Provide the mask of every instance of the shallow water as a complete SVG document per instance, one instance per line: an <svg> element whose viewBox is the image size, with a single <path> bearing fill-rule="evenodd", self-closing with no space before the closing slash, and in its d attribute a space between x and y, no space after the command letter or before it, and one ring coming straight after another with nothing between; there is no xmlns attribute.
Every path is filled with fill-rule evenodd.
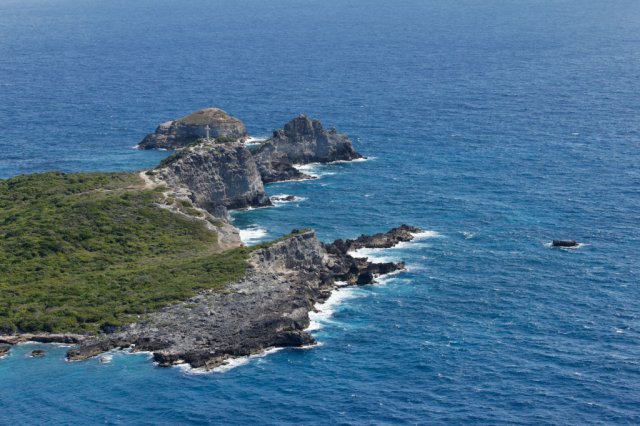
<svg viewBox="0 0 640 426"><path fill-rule="evenodd" d="M406 260L409 271L383 279L380 285L351 289L314 332L322 345L306 350L283 350L222 373L195 376L178 369L156 369L146 355L114 354L112 362L65 363L64 348L35 345L21 346L0 363L0 424L42 420L51 423L351 423L640 423L639 302L640 121L639 117L640 3L632 1L487 1L339 2L170 2L4 0L0 7L0 177L45 170L130 170L153 166L166 152L139 152L130 148L159 123L205 106L218 106L243 119L252 135L262 138L302 111L349 134L368 161L311 167L319 179L270 185L269 194L293 194L301 200L235 214L235 222L255 242L279 236L295 228L313 226L324 241L384 230L407 222L438 234L373 256ZM544 245L559 237L587 243L578 250L555 250ZM26 353L41 346L49 349L46 358L30 359Z"/></svg>

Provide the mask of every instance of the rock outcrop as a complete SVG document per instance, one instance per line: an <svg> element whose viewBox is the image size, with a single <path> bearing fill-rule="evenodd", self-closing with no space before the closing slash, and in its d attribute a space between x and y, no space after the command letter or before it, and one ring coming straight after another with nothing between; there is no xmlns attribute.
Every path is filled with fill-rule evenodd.
<svg viewBox="0 0 640 426"><path fill-rule="evenodd" d="M29 333L23 333L25 334L9 335L0 335L0 344L14 345L31 341L42 343L56 343L75 344L84 340L88 336L77 334L66 334L44 333L33 334Z"/></svg>
<svg viewBox="0 0 640 426"><path fill-rule="evenodd" d="M203 142L183 149L175 153L154 170L151 177L156 183L165 183L179 197L187 197L197 206L204 209L216 217L227 218L229 209L240 209L250 207L259 207L272 205L265 191L262 181L254 160L249 151L240 142L223 143Z"/></svg>
<svg viewBox="0 0 640 426"><path fill-rule="evenodd" d="M310 178L296 169L294 165L313 163L325 163L337 161L349 161L364 158L354 150L351 142L347 136L339 133L334 129L325 130L319 120L309 118L304 115L300 115L288 123L281 129L274 132L272 137L263 143L253 151L260 172L264 183L269 183L279 181Z"/></svg>
<svg viewBox="0 0 640 426"><path fill-rule="evenodd" d="M208 125L210 129L209 133L211 138L223 138L231 140L242 140L247 137L247 133L244 124L238 119L229 115L223 110L215 108L207 108L195 112L179 119L163 123L158 126L154 133L149 134L139 143L138 148L143 149L173 149L186 146L195 141L206 136L206 126Z"/></svg>
<svg viewBox="0 0 640 426"><path fill-rule="evenodd" d="M414 234L421 232L420 228L415 227L404 224L385 233L380 233L369 236L364 234L354 239L343 240L339 239L326 247L331 252L347 253L362 248L389 248L394 246L401 242L407 242L414 239Z"/></svg>
<svg viewBox="0 0 640 426"><path fill-rule="evenodd" d="M82 360L115 348L133 347L133 351L153 351L154 360L162 367L185 363L197 368L212 369L222 364L229 358L254 354L271 347L299 347L314 343L314 338L304 330L310 325L309 312L314 310L315 304L325 301L337 287L336 281L348 275L352 284L370 284L376 275L402 268L403 264L373 264L363 259L354 259L337 249L330 253L312 231L295 231L293 236L253 252L250 257L250 269L244 278L227 286L225 293L206 291L183 303L169 306L151 315L143 322L128 326L122 331L97 339L86 341L68 352L69 360ZM346 272L341 268L348 264Z"/></svg>
<svg viewBox="0 0 640 426"><path fill-rule="evenodd" d="M578 247L579 243L575 240L553 240L552 243L552 247L563 247L567 248Z"/></svg>

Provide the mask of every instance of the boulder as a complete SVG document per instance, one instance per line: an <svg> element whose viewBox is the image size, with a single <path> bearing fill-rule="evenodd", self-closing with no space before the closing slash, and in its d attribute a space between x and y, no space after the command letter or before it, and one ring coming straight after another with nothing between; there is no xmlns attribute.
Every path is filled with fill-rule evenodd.
<svg viewBox="0 0 640 426"><path fill-rule="evenodd" d="M44 357L46 353L46 351L41 349L39 349L31 351L31 357L36 358Z"/></svg>
<svg viewBox="0 0 640 426"><path fill-rule="evenodd" d="M173 149L187 146L199 139L206 137L206 125L210 128L209 133L211 138L216 138L230 140L243 140L247 138L247 133L244 124L238 119L229 115L223 110L216 108L207 108L195 112L179 119L160 124L153 133L148 134L138 145L138 149Z"/></svg>

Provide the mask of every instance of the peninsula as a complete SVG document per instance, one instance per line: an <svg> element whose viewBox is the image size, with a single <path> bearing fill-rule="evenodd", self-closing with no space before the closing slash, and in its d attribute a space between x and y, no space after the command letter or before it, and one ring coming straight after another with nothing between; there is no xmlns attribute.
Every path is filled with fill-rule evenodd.
<svg viewBox="0 0 640 426"><path fill-rule="evenodd" d="M309 314L339 286L373 283L376 276L405 268L403 263L375 263L349 255L350 251L365 247L388 247L412 239L420 229L405 225L380 234L323 244L312 229L296 229L278 240L250 247L244 246L235 227L229 221L229 210L272 205L264 186L273 182L309 178L294 166L316 162L350 161L361 158L347 137L333 129L325 130L319 121L300 115L257 145L246 145L247 132L241 121L218 109L209 108L161 125L139 143L140 149L177 149L154 169L133 173L45 173L0 180L0 272L0 344L10 345L29 340L77 344L68 352L68 360L82 360L118 347L153 352L154 359L161 367L185 363L193 367L211 369L233 357L251 355L272 347L305 346L315 342L305 330L309 325Z"/></svg>

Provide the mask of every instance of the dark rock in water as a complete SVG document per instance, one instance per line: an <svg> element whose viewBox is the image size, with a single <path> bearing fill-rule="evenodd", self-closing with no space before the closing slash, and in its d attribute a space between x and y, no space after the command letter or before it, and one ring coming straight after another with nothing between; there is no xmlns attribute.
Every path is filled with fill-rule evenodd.
<svg viewBox="0 0 640 426"><path fill-rule="evenodd" d="M238 209L250 207L258 207L272 205L265 192L262 180L252 156L242 143L202 143L202 144L185 148L163 163L157 170L157 178L168 185L174 192L190 198L193 204L206 210L214 216L226 218L228 209Z"/></svg>
<svg viewBox="0 0 640 426"><path fill-rule="evenodd" d="M349 161L363 157L354 150L351 142L347 136L336 132L335 129L325 130L320 121L300 115L285 125L283 129L275 131L272 138L261 144L253 153L264 183L268 183L280 181L302 179L311 177L297 170L293 165L298 164L305 164L317 162L322 163L337 161Z"/></svg>
<svg viewBox="0 0 640 426"><path fill-rule="evenodd" d="M305 332L299 331L289 331L277 334L274 339L271 343L273 347L298 347L310 345L316 343L316 340L309 334Z"/></svg>
<svg viewBox="0 0 640 426"><path fill-rule="evenodd" d="M10 351L12 347L12 345L6 344L0 344L0 357L2 357L8 354Z"/></svg>
<svg viewBox="0 0 640 426"><path fill-rule="evenodd" d="M354 258L337 249L330 251L317 238L313 231L297 231L293 236L251 253L248 274L238 281L227 285L225 292L204 291L183 303L167 306L160 311L148 315L144 322L126 326L112 335L84 342L68 352L68 360L85 359L115 348L133 347L135 351L152 351L159 366L169 366L185 362L196 368L212 369L222 364L229 358L259 353L271 347L298 347L313 344L315 339L305 330L310 325L309 312L315 309L315 305L325 301L336 287L336 280L348 281L352 284L367 284L373 282L374 276L403 268L404 264L385 263L377 264ZM397 235L399 231L393 231L391 235Z"/></svg>
<svg viewBox="0 0 640 426"><path fill-rule="evenodd" d="M46 352L45 350L37 349L38 350L33 350L31 353L31 357L37 358L45 356Z"/></svg>
<svg viewBox="0 0 640 426"><path fill-rule="evenodd" d="M374 281L374 277L373 273L369 271L365 271L365 272L360 273L357 278L356 284L358 285L369 284L373 282Z"/></svg>
<svg viewBox="0 0 640 426"><path fill-rule="evenodd" d="M206 137L206 125L210 128L209 133L211 138L223 138L231 140L243 140L248 136L244 125L240 120L229 115L223 110L215 108L207 108L198 111L174 121L170 121L159 125L154 133L149 134L142 140L138 146L141 149L155 149L159 148L172 149L183 147L201 138Z"/></svg>
<svg viewBox="0 0 640 426"><path fill-rule="evenodd" d="M415 239L414 234L421 232L420 228L407 225L402 225L385 233L381 233L370 236L368 235L362 235L355 239L351 240L337 240L326 248L331 252L336 252L345 253L362 248L389 248L394 246L401 242L407 242Z"/></svg>
<svg viewBox="0 0 640 426"><path fill-rule="evenodd" d="M580 244L577 241L573 240L553 240L552 243L552 247L576 247Z"/></svg>

